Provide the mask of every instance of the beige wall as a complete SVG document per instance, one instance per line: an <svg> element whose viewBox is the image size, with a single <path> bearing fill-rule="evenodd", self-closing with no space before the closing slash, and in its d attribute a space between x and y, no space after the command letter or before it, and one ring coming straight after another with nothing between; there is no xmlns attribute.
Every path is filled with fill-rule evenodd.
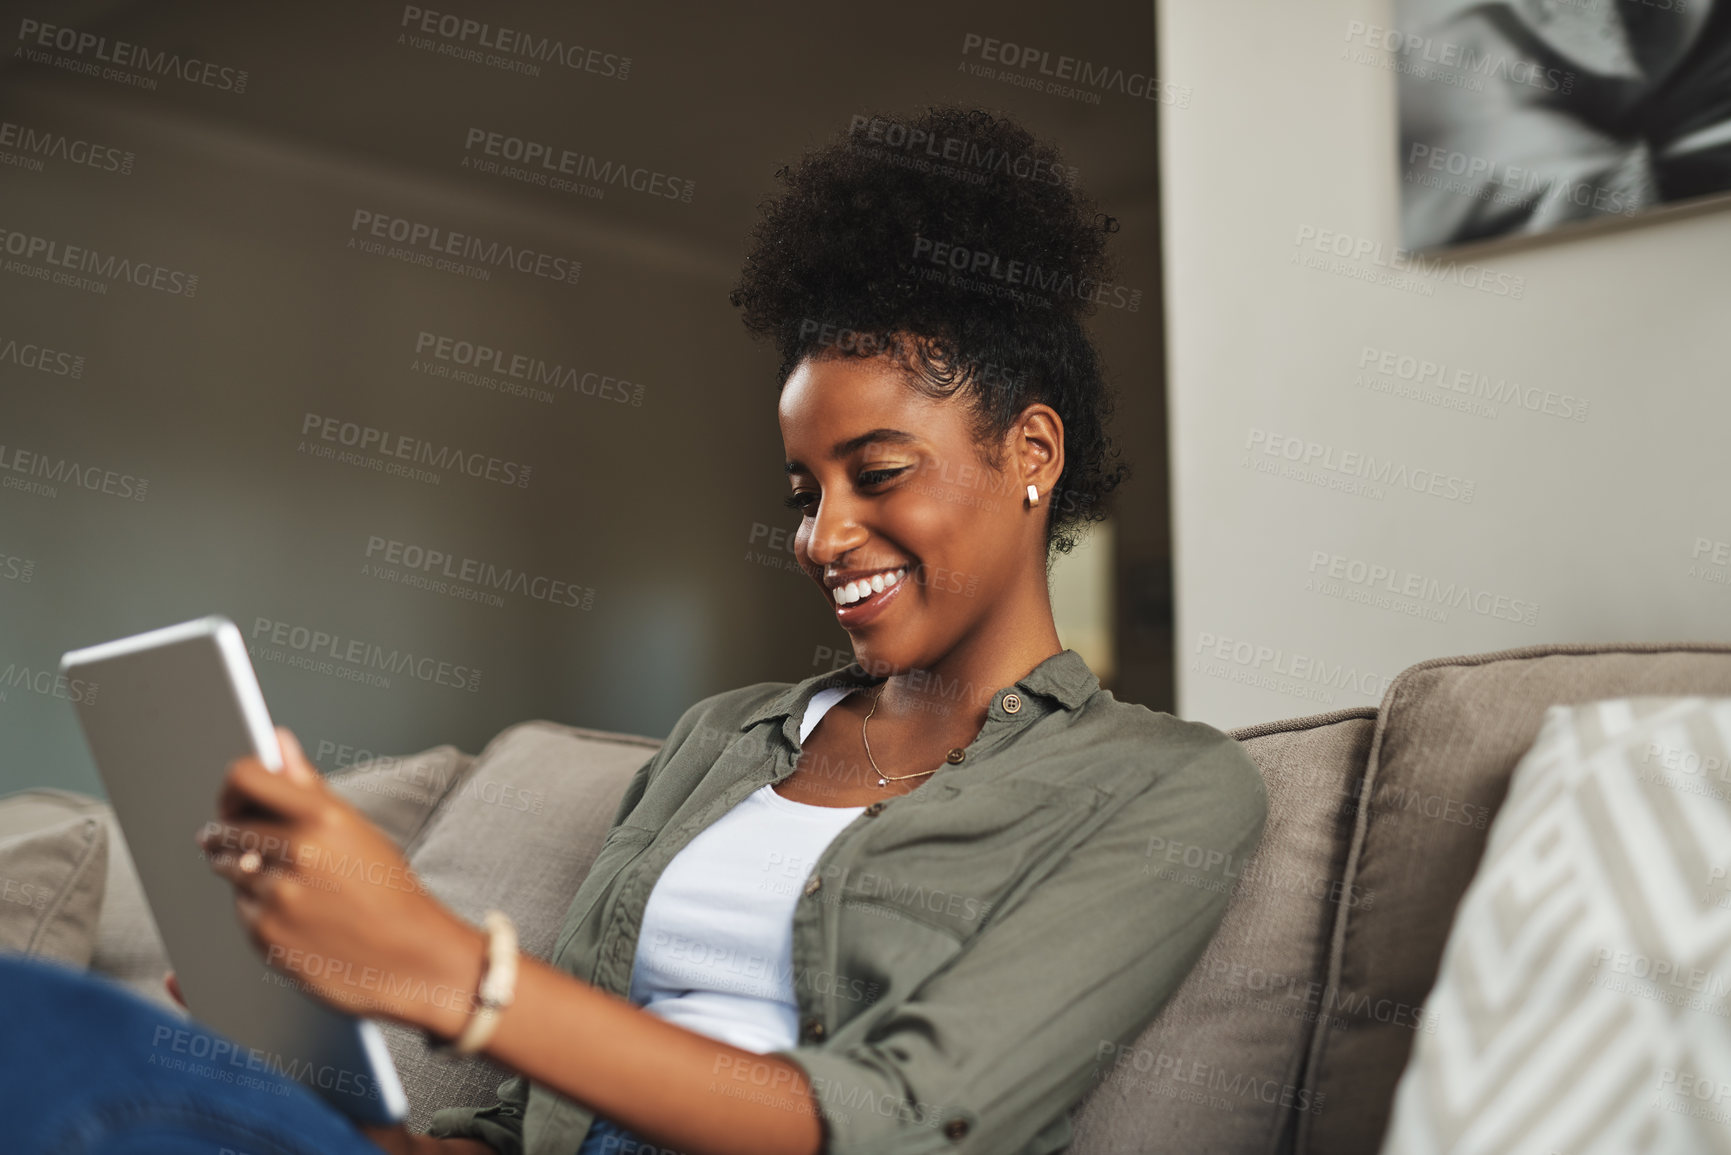
<svg viewBox="0 0 1731 1155"><path fill-rule="evenodd" d="M1397 260L1399 187L1394 73L1380 63L1344 56L1352 21L1389 26L1392 6L1367 0L1214 4L1168 0L1156 9L1162 76L1191 90L1188 107L1162 107L1161 167L1173 457L1179 712L1223 727L1378 702L1391 677L1421 659L1555 641L1728 639L1730 635L1731 389L1727 389L1730 213L1675 210L1623 227L1455 252L1453 267L1407 273L1407 285L1374 282ZM1429 376L1470 383L1477 375L1517 383L1539 412L1499 404L1491 417L1436 404L1466 395L1433 387L1402 397L1402 357L1444 366ZM1289 446L1328 464L1313 476L1337 485L1360 454L1404 466L1422 489L1389 485L1379 498L1256 468L1290 467Z"/></svg>

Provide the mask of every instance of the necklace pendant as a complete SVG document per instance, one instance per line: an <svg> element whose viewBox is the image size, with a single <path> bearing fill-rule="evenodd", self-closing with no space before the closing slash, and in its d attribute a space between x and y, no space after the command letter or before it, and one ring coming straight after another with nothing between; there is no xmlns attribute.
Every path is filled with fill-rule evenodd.
<svg viewBox="0 0 1731 1155"><path fill-rule="evenodd" d="M881 787L887 785L887 782L884 778L880 777L877 784Z"/></svg>

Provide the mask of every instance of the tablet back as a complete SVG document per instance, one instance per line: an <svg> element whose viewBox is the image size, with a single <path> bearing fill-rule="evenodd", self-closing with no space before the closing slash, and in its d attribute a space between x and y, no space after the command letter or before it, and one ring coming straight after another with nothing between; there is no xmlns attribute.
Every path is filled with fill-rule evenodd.
<svg viewBox="0 0 1731 1155"><path fill-rule="evenodd" d="M67 653L61 671L93 685L75 705L85 737L110 799L189 1009L200 1022L240 1044L235 1052L211 1055L185 1031L137 1041L153 1062L208 1068L212 1077L229 1083L268 1069L295 1078L360 1123L391 1123L406 1118L407 1101L377 1024L342 1013L301 990L297 979L266 965L238 919L231 883L211 870L194 836L216 814L217 798L229 762L256 753L267 766L280 769L280 751L239 630L229 619L214 616Z"/></svg>

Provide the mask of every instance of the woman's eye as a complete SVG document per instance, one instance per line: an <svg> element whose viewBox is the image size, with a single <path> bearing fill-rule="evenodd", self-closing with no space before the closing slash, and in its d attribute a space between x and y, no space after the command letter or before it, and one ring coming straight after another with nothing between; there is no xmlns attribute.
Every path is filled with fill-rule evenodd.
<svg viewBox="0 0 1731 1155"><path fill-rule="evenodd" d="M898 468L875 470L862 472L859 477L859 483L868 486L879 484L892 478L910 467L898 467ZM797 492L784 499L784 506L794 511L804 513L809 503L815 495L810 492Z"/></svg>

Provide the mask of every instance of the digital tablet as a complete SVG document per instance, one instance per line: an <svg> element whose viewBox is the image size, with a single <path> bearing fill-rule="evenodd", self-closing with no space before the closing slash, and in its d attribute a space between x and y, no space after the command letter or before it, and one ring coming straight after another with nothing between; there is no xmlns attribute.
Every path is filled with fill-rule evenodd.
<svg viewBox="0 0 1731 1155"><path fill-rule="evenodd" d="M75 704L80 724L123 834L189 1010L196 1019L247 1050L231 1055L200 1055L183 1039L157 1039L163 1061L207 1065L215 1078L230 1082L268 1069L300 1081L356 1122L385 1125L406 1119L408 1102L377 1023L341 1012L300 989L298 980L265 964L235 913L233 885L210 869L194 835L217 816L218 795L230 761L251 753L280 773L282 755L240 631L229 618L212 616L65 653L60 670L95 687Z"/></svg>

